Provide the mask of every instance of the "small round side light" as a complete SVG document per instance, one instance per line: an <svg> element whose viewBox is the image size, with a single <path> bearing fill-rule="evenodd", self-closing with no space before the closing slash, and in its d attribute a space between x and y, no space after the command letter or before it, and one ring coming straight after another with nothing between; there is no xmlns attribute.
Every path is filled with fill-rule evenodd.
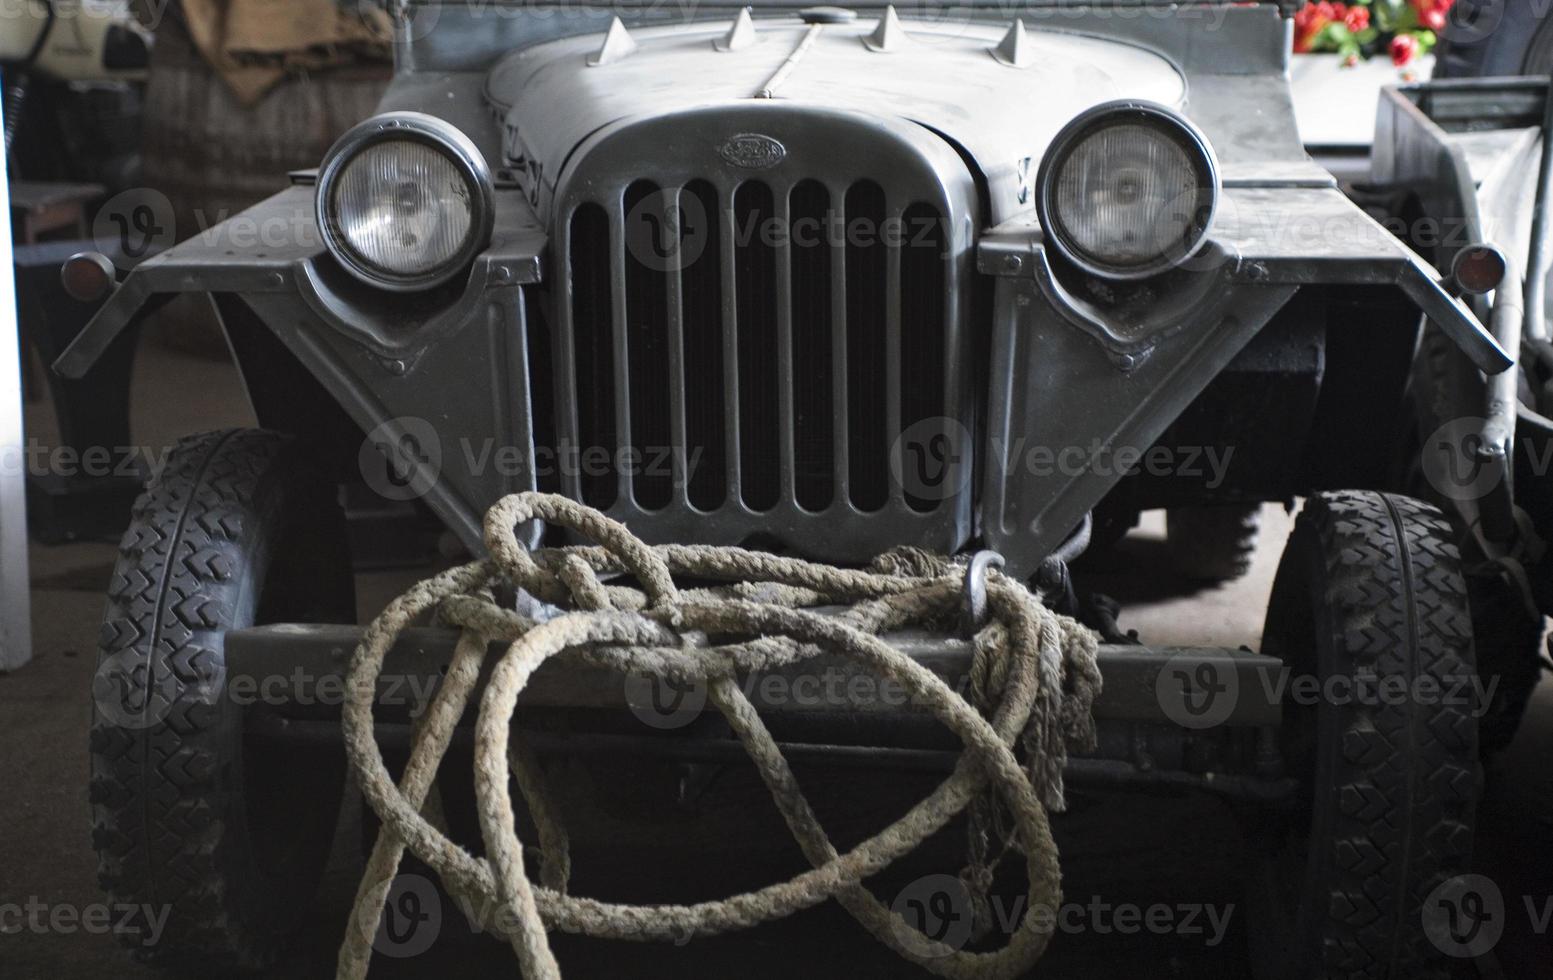
<svg viewBox="0 0 1553 980"><path fill-rule="evenodd" d="M99 252L85 251L70 256L61 266L61 282L67 294L78 301L85 303L95 302L107 295L116 282L114 265L108 257Z"/></svg>
<svg viewBox="0 0 1553 980"><path fill-rule="evenodd" d="M1454 258L1451 273L1453 281L1462 292L1474 295L1483 295L1498 288L1506 276L1507 264L1504 254L1496 247L1486 243L1477 243L1461 249Z"/></svg>

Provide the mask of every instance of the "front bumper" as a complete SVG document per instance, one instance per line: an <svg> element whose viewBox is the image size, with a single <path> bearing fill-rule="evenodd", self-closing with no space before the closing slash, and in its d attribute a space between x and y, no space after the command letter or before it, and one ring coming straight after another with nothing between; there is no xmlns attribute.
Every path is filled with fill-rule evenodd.
<svg viewBox="0 0 1553 980"><path fill-rule="evenodd" d="M1093 707L1100 735L1097 751L1069 759L1070 779L1126 786L1195 788L1261 801L1284 799L1295 788L1268 747L1282 718L1283 665L1275 659L1241 650L1101 645L1098 659L1105 687ZM776 672L743 676L740 685L791 759L825 765L946 770L957 760L960 748L930 713L844 658L823 655ZM514 727L539 749L577 755L629 750L632 756L690 762L729 762L744 759L743 750L699 691L666 691L640 679L568 661L564 655L541 666L520 696ZM282 624L233 631L225 636L225 696L252 737L337 743L348 665L361 633L355 626ZM451 657L458 634L442 628L411 628L388 654L377 684L375 718L384 742L407 744L415 719L428 704ZM972 649L967 640L915 631L886 635L885 639L962 693L968 692ZM486 669L501 657L505 645L492 645Z"/></svg>

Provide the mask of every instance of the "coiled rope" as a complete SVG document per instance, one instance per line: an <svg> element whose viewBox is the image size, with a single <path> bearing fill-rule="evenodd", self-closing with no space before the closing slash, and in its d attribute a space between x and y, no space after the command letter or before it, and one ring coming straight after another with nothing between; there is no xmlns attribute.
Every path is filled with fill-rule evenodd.
<svg viewBox="0 0 1553 980"><path fill-rule="evenodd" d="M1000 846L1023 853L1028 880L1027 909L1056 911L1061 899L1058 862L1047 813L1063 807L1062 769L1069 749L1093 746L1091 707L1100 687L1094 633L1051 612L1017 581L993 572L987 583L989 620L974 640L970 702L878 635L909 627L941 628L954 620L962 588L949 561L905 548L882 557L870 570L849 570L722 546L648 546L613 519L564 497L526 492L504 498L488 511L483 529L489 558L449 570L404 592L367 627L351 661L343 719L347 754L366 801L384 823L362 880L336 971L341 980L365 977L377 924L406 848L430 867L467 909L497 909L483 925L506 936L528 980L561 976L546 935L552 929L618 940L671 941L747 928L835 898L867 930L906 959L953 979L1013 977L1027 971L1048 945L1052 915L1028 915L996 952L969 952L934 942L860 884L971 808L972 864L962 875L973 894L983 894L991 878L990 835L1004 813L1011 829ZM619 905L567 894L568 840L539 765L511 728L518 697L536 669L551 658L690 685L706 684L710 703L727 718L813 869L755 891L692 905ZM893 679L962 740L965 750L949 778L897 821L843 855L833 847L776 743L738 683L739 675L788 667L824 653L839 654L879 676ZM373 705L384 658L404 629L428 614L462 631L444 679L421 718L401 780L395 786L374 738ZM475 727L475 789L486 858L475 858L432 825L421 812L492 643L508 645L489 675ZM517 541L516 526L533 519L568 528L597 545L530 552ZM527 875L508 780L514 778L538 830L538 884ZM498 604L495 591L504 584L573 611L539 623ZM727 585L679 590L675 575ZM622 572L640 587L608 584L600 577ZM841 614L816 613L812 606L848 606Z"/></svg>

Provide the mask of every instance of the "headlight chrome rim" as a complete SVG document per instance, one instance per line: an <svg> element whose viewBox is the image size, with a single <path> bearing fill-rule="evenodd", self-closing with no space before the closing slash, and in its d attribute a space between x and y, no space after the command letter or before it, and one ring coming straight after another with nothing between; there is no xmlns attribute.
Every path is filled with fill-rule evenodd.
<svg viewBox="0 0 1553 980"><path fill-rule="evenodd" d="M1090 274L1114 281L1135 281L1150 278L1179 267L1198 254L1210 236L1222 191L1218 162L1212 147L1203 132L1178 112L1166 106L1143 100L1117 100L1092 107L1070 121L1055 137L1043 157L1036 179L1036 213L1046 243L1054 247L1067 261ZM1125 266L1105 263L1092 256L1066 238L1063 225L1053 200L1062 169L1080 143L1105 129L1129 123L1142 124L1166 135L1184 151L1197 171L1197 184L1205 199L1194 209L1189 234L1164 250L1151 262Z"/></svg>
<svg viewBox="0 0 1553 980"><path fill-rule="evenodd" d="M411 111L396 111L373 116L344 133L328 151L318 171L315 194L315 218L328 251L352 276L373 287L396 292L422 291L442 284L468 266L489 244L494 224L493 182L487 161L471 140L455 126L435 116ZM470 195L470 229L462 246L453 256L425 272L411 275L399 274L376 265L360 255L345 238L333 206L335 186L346 167L362 153L377 144L394 141L418 142L444 155L462 176Z"/></svg>

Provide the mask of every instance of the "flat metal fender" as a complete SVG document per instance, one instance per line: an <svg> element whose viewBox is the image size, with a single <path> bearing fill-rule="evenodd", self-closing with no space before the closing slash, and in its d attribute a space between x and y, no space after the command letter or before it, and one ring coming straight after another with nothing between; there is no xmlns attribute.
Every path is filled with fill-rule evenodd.
<svg viewBox="0 0 1553 980"><path fill-rule="evenodd" d="M384 302L382 293L365 302L353 302L351 294L366 289L333 270L314 219L312 186L299 183L137 265L52 366L63 378L81 379L113 341L157 297L186 292L301 295L319 317L388 363L415 357L473 315L485 290L539 282L546 236L519 192L499 189L496 194L496 223L491 244L473 263L462 292L436 315L404 317L401 302ZM415 326L408 332L394 317Z"/></svg>
<svg viewBox="0 0 1553 980"><path fill-rule="evenodd" d="M1158 300L1119 311L1081 301L1062 285L1033 218L1000 225L981 240L979 269L996 277L986 451L983 455L981 517L987 546L1011 556L1011 574L1026 575L1033 557L1050 553L1143 456L1202 390L1305 284L1364 284L1399 288L1486 374L1499 374L1515 363L1466 305L1447 292L1433 268L1332 187L1227 187L1209 246Z"/></svg>
<svg viewBox="0 0 1553 980"><path fill-rule="evenodd" d="M212 293L229 333L256 318L317 378L369 438L362 451L388 454L409 496L421 498L476 553L482 547L479 516L488 502L514 490L533 489L534 474L521 466L476 465L463 445L441 445L440 433L490 435L492 446L532 447L523 289L540 278L545 236L519 193L497 191L497 222L490 247L475 260L464 284L433 297L391 298L358 284L329 260L314 223L311 187L295 186L137 266L55 363L55 370L71 379L83 376L116 336L163 295L182 292Z"/></svg>

